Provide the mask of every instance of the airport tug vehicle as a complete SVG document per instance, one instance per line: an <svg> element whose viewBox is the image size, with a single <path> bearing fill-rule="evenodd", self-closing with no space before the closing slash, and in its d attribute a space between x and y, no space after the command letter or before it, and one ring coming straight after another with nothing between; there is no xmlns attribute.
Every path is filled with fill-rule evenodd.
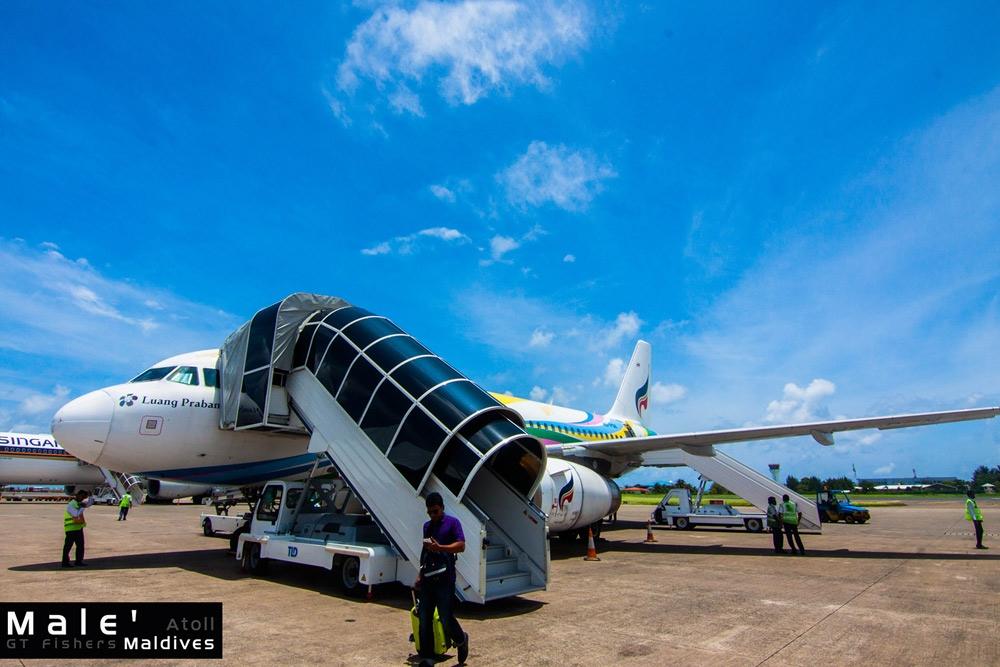
<svg viewBox="0 0 1000 667"><path fill-rule="evenodd" d="M352 596L371 595L373 585L397 581L411 586L418 574L413 566L397 556L397 552L348 487L339 479L312 478L306 482L270 481L265 485L254 510L247 531L239 533L236 548L236 557L245 572L256 575L265 573L269 561L282 561L327 569L332 573L334 583L345 593Z"/></svg>
<svg viewBox="0 0 1000 667"><path fill-rule="evenodd" d="M821 521L835 523L842 520L846 523L856 523L863 524L870 520L870 513L868 509L853 504L846 491L832 491L824 489L816 494L817 507Z"/></svg>
<svg viewBox="0 0 1000 667"><path fill-rule="evenodd" d="M692 529L696 526L744 527L748 532L762 532L766 523L766 514L757 512L741 512L730 505L720 502L702 503L705 480L700 485L696 499L692 502L690 491L680 488L672 489L661 501L652 514L652 520L658 524L670 526L680 529ZM672 499L676 499L676 504L671 504Z"/></svg>

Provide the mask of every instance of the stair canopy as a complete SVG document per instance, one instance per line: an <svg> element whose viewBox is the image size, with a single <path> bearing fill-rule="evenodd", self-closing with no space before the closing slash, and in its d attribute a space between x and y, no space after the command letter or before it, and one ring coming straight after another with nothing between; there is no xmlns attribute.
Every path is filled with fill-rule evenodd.
<svg viewBox="0 0 1000 667"><path fill-rule="evenodd" d="M334 297L297 293L258 312L225 341L220 358L223 396L219 427L233 429L288 429L288 421L276 418L273 403L283 400L285 378L294 370L307 369L419 494L432 474L460 500L480 469L489 470L523 498L531 498L545 471L545 447L524 431L521 415L500 403L389 320Z"/></svg>

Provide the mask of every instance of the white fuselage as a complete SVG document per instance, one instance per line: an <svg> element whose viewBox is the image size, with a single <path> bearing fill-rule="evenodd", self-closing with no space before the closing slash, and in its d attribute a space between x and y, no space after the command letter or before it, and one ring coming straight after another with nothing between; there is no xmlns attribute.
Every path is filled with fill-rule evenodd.
<svg viewBox="0 0 1000 667"><path fill-rule="evenodd" d="M71 485L98 485L104 481L101 471L96 467L77 459L61 447L51 435L4 432L0 434L0 485L16 484Z"/></svg>
<svg viewBox="0 0 1000 667"><path fill-rule="evenodd" d="M221 390L205 379L215 368L219 351L211 350L181 355L161 362L158 367L195 369L183 376L175 372L155 380L123 383L86 394L61 408L53 421L53 431L75 455L99 466L153 477L213 485L252 486L270 479L304 478L317 458L308 452L309 436L289 432L236 431L219 428ZM555 508L553 530L574 528L601 519L618 497L614 483L573 462L551 460L538 499L544 511ZM539 404L526 401L510 406L540 410ZM569 484L571 492L558 493Z"/></svg>

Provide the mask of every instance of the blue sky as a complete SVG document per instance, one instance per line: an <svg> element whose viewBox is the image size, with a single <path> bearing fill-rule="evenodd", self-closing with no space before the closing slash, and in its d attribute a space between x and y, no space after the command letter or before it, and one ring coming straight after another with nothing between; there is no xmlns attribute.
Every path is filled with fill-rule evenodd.
<svg viewBox="0 0 1000 667"><path fill-rule="evenodd" d="M655 382L650 421L661 432L1000 404L1000 44L994 35L1000 12L994 3L904 4L477 2L447 3L176 3L168 16L131 2L96 6L9 2L0 11L0 429L45 430L54 409L73 396L116 382L175 352L215 346L254 311L296 290L336 295L390 317L485 387L601 411L611 404L621 365L640 336L653 344ZM1000 458L1000 424L980 422L847 437L830 449L802 439L728 447L726 451L759 468L776 461L790 474L907 474L970 475L973 466ZM672 471L633 472L628 481L673 478Z"/></svg>

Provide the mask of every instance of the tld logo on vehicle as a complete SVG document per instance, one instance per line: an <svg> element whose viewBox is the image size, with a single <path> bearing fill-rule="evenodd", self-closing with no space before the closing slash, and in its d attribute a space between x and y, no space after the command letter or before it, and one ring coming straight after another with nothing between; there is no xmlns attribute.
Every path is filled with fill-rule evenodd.
<svg viewBox="0 0 1000 667"><path fill-rule="evenodd" d="M297 547L293 546L288 546L288 556L291 557L297 557L298 551Z"/></svg>

